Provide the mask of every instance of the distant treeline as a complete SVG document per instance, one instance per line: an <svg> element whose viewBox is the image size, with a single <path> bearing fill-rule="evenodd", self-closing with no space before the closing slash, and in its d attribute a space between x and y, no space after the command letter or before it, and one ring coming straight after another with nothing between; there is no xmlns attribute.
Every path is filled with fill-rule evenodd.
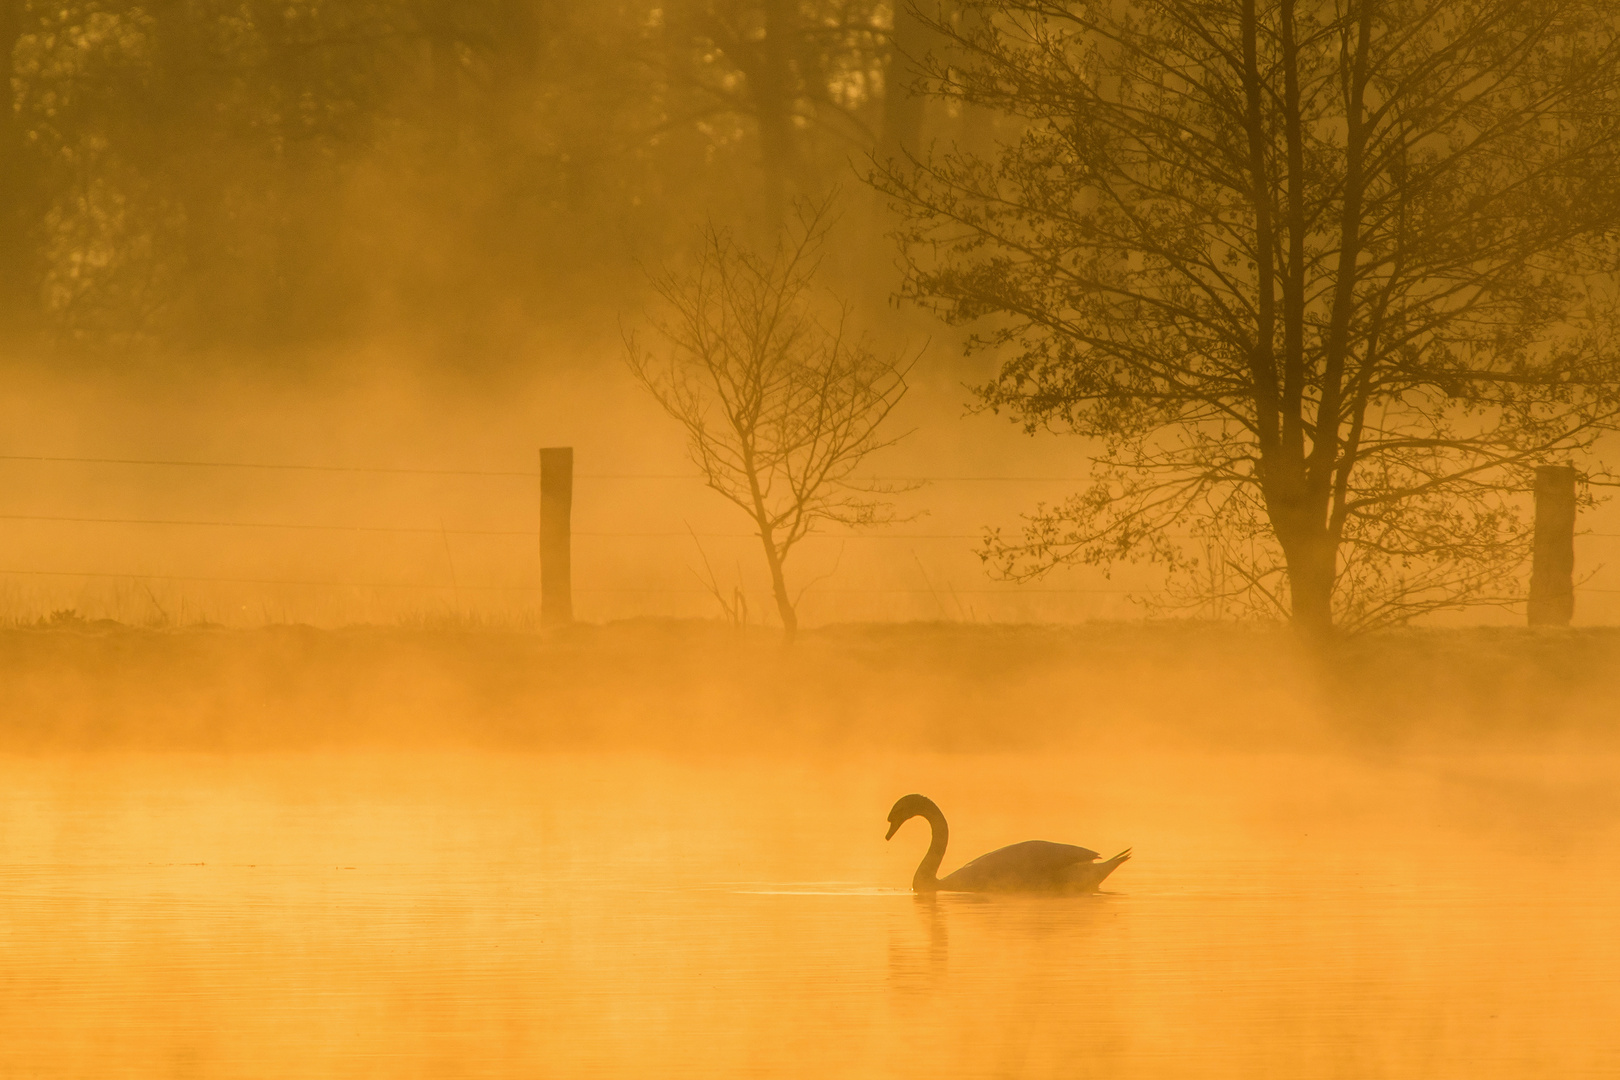
<svg viewBox="0 0 1620 1080"><path fill-rule="evenodd" d="M854 185L869 156L968 133L973 119L940 98L924 106L914 61L937 44L915 15L876 0L485 0L0 0L0 50L13 100L0 118L0 324L12 345L269 351L415 325L462 332L528 316L593 276L632 280L635 264L667 253L706 214L765 227L798 195Z"/></svg>

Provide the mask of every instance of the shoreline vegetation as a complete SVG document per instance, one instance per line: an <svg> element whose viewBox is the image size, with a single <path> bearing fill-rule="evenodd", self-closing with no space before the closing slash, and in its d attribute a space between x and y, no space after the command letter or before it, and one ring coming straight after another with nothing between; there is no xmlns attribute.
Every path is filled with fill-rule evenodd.
<svg viewBox="0 0 1620 1080"><path fill-rule="evenodd" d="M1039 625L849 624L807 630L790 650L771 629L735 629L716 622L644 620L541 631L307 627L138 629L105 622L0 630L0 752L112 749L232 751L379 746L563 750L607 747L677 753L837 750L987 752L1355 749L1458 750L1605 747L1619 742L1620 627L1546 631L1492 628L1400 630L1352 639L1323 652L1308 652L1286 628L1186 623Z"/></svg>

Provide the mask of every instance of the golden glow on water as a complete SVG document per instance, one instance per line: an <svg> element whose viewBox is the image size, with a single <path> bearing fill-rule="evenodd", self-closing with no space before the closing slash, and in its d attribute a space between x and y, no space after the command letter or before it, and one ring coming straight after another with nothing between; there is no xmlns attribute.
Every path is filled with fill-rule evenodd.
<svg viewBox="0 0 1620 1080"><path fill-rule="evenodd" d="M697 761L628 755L354 754L335 755L14 757L0 761L6 803L0 825L0 1077L664 1076L1559 1077L1612 1075L1620 1065L1620 941L1612 930L1620 894L1620 762L1604 755L1444 756L1368 761L1299 754L869 756L836 762L763 756ZM946 870L997 845L1034 836L1138 853L1096 898L915 898L904 890L927 839L919 822L884 844L884 812L907 790L935 796L953 824Z"/></svg>

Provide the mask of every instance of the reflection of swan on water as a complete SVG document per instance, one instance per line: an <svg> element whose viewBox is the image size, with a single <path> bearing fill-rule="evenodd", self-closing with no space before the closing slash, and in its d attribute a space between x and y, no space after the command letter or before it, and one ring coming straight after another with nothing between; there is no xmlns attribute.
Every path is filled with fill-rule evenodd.
<svg viewBox="0 0 1620 1080"><path fill-rule="evenodd" d="M939 986L948 974L949 936L944 909L946 905L934 891L914 894L915 910L921 925L908 932L902 922L890 923L889 956L889 978L892 989L904 995L926 994Z"/></svg>
<svg viewBox="0 0 1620 1080"><path fill-rule="evenodd" d="M1098 853L1078 846L1031 840L998 849L973 860L943 879L936 877L948 842L948 826L937 804L922 795L912 794L899 799L889 813L888 840L910 818L920 816L930 823L933 839L912 880L915 892L952 891L977 892L1050 892L1073 893L1092 892L1122 863L1131 857L1130 848L1101 863Z"/></svg>

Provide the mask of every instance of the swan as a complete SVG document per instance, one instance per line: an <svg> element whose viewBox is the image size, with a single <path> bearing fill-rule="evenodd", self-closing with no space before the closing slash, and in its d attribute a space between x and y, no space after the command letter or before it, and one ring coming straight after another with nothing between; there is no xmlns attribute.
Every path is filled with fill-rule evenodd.
<svg viewBox="0 0 1620 1080"><path fill-rule="evenodd" d="M1110 859L1098 863L1099 853L1082 847L1037 840L1013 844L980 856L942 879L937 877L948 840L948 827L942 812L932 800L917 793L900 798L888 814L889 827L886 839L891 839L904 823L914 817L923 817L931 825L932 841L913 878L913 890L918 893L941 891L984 892L1036 892L1091 893L1122 863L1132 857L1129 848Z"/></svg>

